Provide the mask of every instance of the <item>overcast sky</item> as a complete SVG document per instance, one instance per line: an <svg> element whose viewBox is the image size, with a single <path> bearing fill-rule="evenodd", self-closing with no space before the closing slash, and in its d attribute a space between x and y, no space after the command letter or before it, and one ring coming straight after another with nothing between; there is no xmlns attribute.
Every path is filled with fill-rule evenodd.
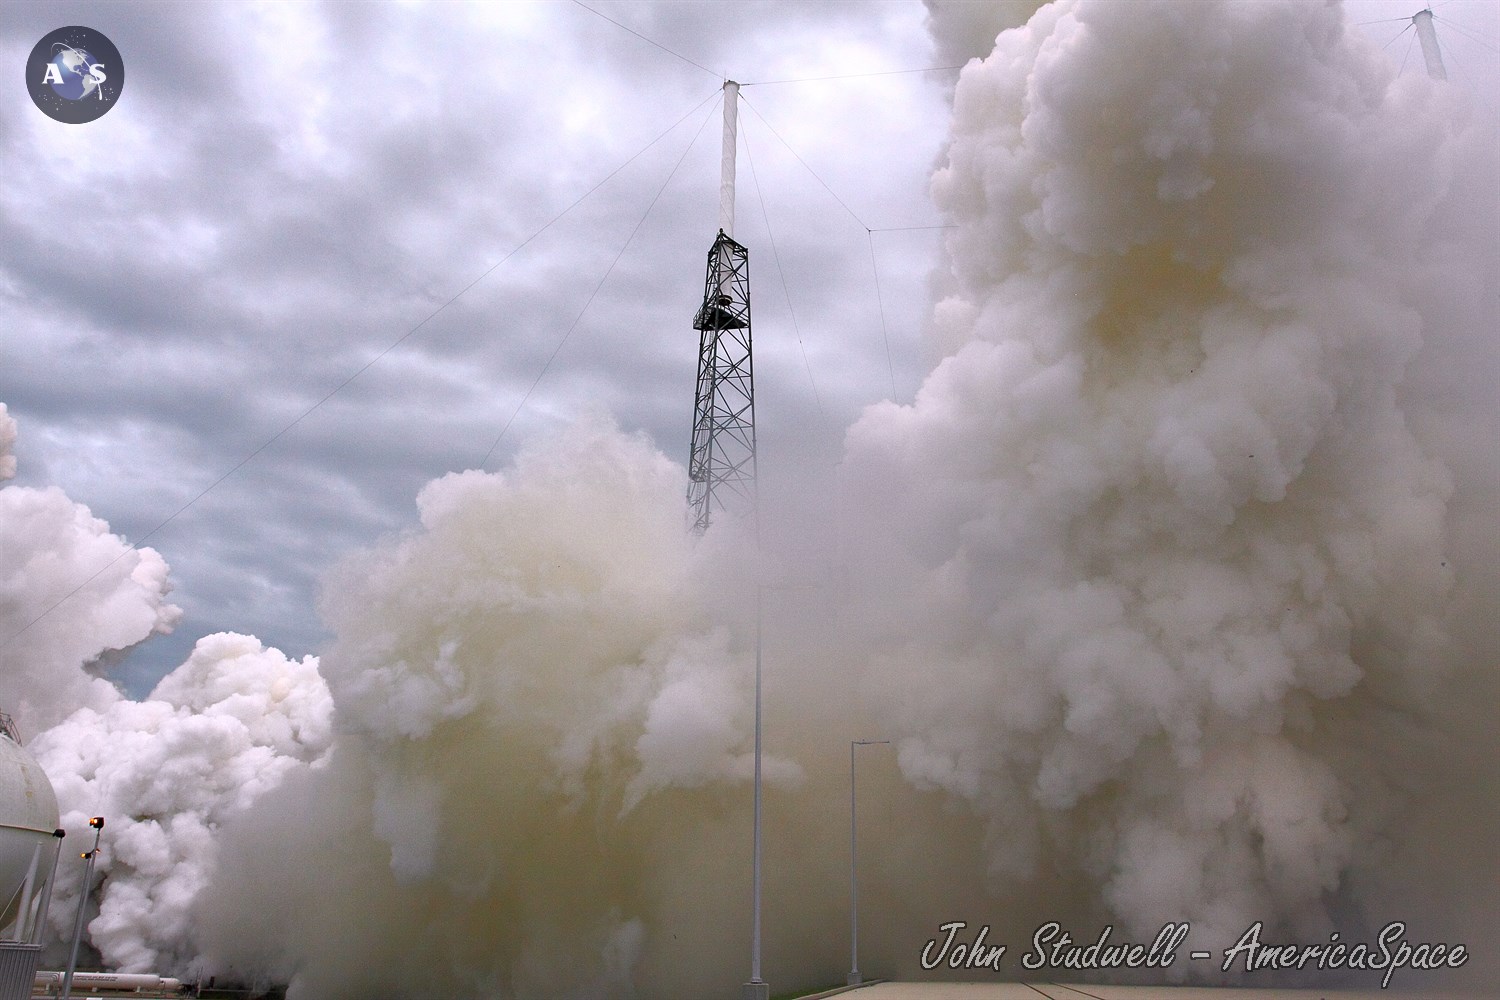
<svg viewBox="0 0 1500 1000"><path fill-rule="evenodd" d="M129 539L157 548L170 564L184 618L175 635L139 648L115 675L140 694L209 631L247 631L295 656L317 652L327 637L315 611L318 580L341 555L414 523L417 489L450 470L502 468L518 443L593 408L648 436L679 462L686 459L705 253L717 227L721 78L744 82L737 237L751 248L763 489L774 503L817 505L815 468L835 461L843 429L864 405L886 398L909 401L926 367L921 334L941 231L884 231L941 224L926 195L927 176L942 146L953 71L775 84L771 82L942 66L918 2L590 3L679 57L574 3L438 4L8 4L0 32L0 81L0 398L20 424L17 485L60 487ZM118 46L129 73L119 105L95 123L65 126L43 116L29 100L20 69L38 38L67 23L100 29ZM1500 33L1495 8L1474 0L1435 5L1452 78L1494 100ZM1396 22L1360 26L1410 72L1423 71L1409 31ZM1353 22L1409 17L1418 3L1372 0L1351 7Z"/></svg>

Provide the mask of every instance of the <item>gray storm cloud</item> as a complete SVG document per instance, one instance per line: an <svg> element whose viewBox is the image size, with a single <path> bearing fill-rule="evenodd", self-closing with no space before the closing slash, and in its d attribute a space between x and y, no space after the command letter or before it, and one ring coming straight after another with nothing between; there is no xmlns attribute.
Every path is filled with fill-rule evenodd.
<svg viewBox="0 0 1500 1000"><path fill-rule="evenodd" d="M1224 948L1252 921L1313 940L1421 918L1452 939L1496 927L1494 905L1471 887L1495 862L1495 739L1472 704L1495 690L1493 397L1495 253L1494 142L1451 88L1395 72L1329 5L1053 3L1011 31L934 4L934 32L952 52L991 52L962 73L933 198L954 223L930 325L935 365L912 404L870 407L846 435L836 572L783 552L760 559L732 524L693 544L683 532L683 471L648 442L594 418L526 447L505 473L461 472L430 483L417 500L421 523L330 573L321 610L338 638L320 659L293 660L247 636L212 635L142 703L123 699L101 676L113 655L174 622L161 557L126 545L60 492L0 488L7 635L118 554L124 557L5 649L4 703L31 728L70 825L99 810L117 815L89 937L107 964L292 982L292 996L700 996L744 979L754 592L756 575L842 581L805 599L774 598L766 640L782 667L768 683L767 959L780 975L810 984L842 976L848 738L891 737L900 780L877 784L889 820L870 849L871 959L909 977L941 920L964 919L1024 934L1046 919L1113 920L1135 937L1190 919L1193 947ZM0 472L15 428L0 409Z"/></svg>

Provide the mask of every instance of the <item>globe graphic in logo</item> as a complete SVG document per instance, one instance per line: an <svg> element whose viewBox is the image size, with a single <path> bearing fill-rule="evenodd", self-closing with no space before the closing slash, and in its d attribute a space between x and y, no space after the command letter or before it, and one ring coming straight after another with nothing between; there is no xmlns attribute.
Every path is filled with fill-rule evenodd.
<svg viewBox="0 0 1500 1000"><path fill-rule="evenodd" d="M26 63L26 85L32 101L40 111L57 122L68 124L84 124L101 118L118 102L124 85L125 69L119 50L106 35L87 26L71 25L52 30L35 44Z"/></svg>
<svg viewBox="0 0 1500 1000"><path fill-rule="evenodd" d="M88 50L75 47L62 42L55 42L55 54L51 62L62 82L51 82L50 85L54 92L70 101L80 100L87 96L103 97L99 88L100 78L91 70L100 64Z"/></svg>

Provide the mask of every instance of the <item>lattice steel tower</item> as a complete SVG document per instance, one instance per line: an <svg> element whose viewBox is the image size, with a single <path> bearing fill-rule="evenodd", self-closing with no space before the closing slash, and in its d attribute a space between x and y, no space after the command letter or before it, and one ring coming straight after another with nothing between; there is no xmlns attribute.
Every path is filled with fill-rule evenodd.
<svg viewBox="0 0 1500 1000"><path fill-rule="evenodd" d="M721 230L708 254L703 303L694 319L694 329L701 331L689 470L689 517L693 531L702 534L718 511L724 510L748 515L755 505L756 452L753 371L747 250Z"/></svg>
<svg viewBox="0 0 1500 1000"><path fill-rule="evenodd" d="M722 162L720 229L708 253L703 300L692 325L701 334L689 463L688 514L691 530L701 535L719 510L742 516L753 514L756 503L756 446L748 250L733 239L737 85L731 80L724 85L724 132Z"/></svg>

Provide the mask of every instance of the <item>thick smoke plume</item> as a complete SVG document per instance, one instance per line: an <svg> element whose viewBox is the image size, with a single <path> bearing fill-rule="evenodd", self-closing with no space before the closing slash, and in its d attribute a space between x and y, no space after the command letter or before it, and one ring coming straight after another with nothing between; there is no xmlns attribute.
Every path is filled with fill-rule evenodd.
<svg viewBox="0 0 1500 1000"><path fill-rule="evenodd" d="M751 772L744 652L705 612L682 517L683 471L645 442L599 423L525 450L512 471L500 476L467 471L430 484L419 497L422 529L352 561L330 579L323 612L340 637L321 662L337 705L338 744L326 762L261 799L255 814L226 831L235 871L225 870L203 913L212 957L296 980L298 996L358 995L383 990L409 995L597 996L626 993L641 964L672 949L668 929L697 942L706 925L683 919L694 903L664 888L700 877L715 890L729 883L724 820L740 812L722 793L743 787ZM772 760L771 779L796 784L797 768ZM708 899L711 914L721 918L729 899ZM665 967L649 975L657 986L673 978Z"/></svg>
<svg viewBox="0 0 1500 1000"><path fill-rule="evenodd" d="M250 809L264 793L320 756L330 741L331 703L313 657L297 662L245 635L219 634L200 639L187 662L163 679L144 702L118 699L102 710L83 708L36 739L30 747L51 778L63 807L63 827L86 839L89 815L105 814L107 839L98 867L107 887L89 924L90 941L108 966L139 971L189 967L193 958L192 905L216 873L218 830L226 821ZM69 879L59 884L55 920L61 926L75 913L78 886Z"/></svg>
<svg viewBox="0 0 1500 1000"><path fill-rule="evenodd" d="M1410 822L1413 760L1431 767L1447 755L1425 713L1438 710L1445 689L1493 689L1493 660L1457 636L1455 567L1480 568L1495 552L1492 538L1452 537L1444 519L1457 474L1493 489L1492 412L1482 397L1425 399L1411 390L1478 344L1493 315L1494 137L1470 123L1456 94L1421 78L1396 78L1379 56L1348 35L1338 7L1297 3L1083 4L1047 6L962 74L946 163L934 177L933 197L960 227L948 242L950 273L932 325L941 359L911 407L876 406L849 433L845 502L861 516L849 530L876 689L886 695L906 777L969 802L984 823L991 873L1025 880L1058 867L1086 872L1108 909L1140 936L1172 920L1192 920L1196 945L1224 949L1253 921L1320 941L1336 924L1397 918L1359 895L1355 873L1393 821ZM1482 421L1459 440L1432 434L1430 414L1466 406ZM1493 802L1493 736L1465 763ZM1493 345L1458 363L1493 367Z"/></svg>
<svg viewBox="0 0 1500 1000"><path fill-rule="evenodd" d="M947 919L983 924L1019 952L1037 924L1056 918L1089 940L1108 921L1138 940L1170 921L1192 921L1191 947L1224 949L1254 920L1277 940L1368 936L1389 920L1409 920L1417 937L1471 942L1470 982L1494 981L1482 944L1500 927L1483 879L1496 869L1496 739L1483 714L1495 701L1495 249L1494 143L1451 88L1395 72L1347 29L1337 6L1292 3L1053 3L993 40L994 21L935 3L933 29L946 53L990 52L963 72L933 197L954 223L931 325L934 367L912 405L875 405L849 431L841 478L840 567L809 566L796 554L757 556L742 529L726 521L695 546L683 532L681 467L600 419L528 446L504 474L461 473L431 483L418 498L421 526L353 558L329 576L322 611L338 638L320 659L292 660L246 636L212 635L142 703L123 699L102 676L114 656L175 622L160 556L127 546L61 492L0 488L0 618L9 642L1 692L57 786L70 830L97 811L113 815L89 939L110 966L292 983L292 997L691 997L731 992L748 970L748 825L756 582L767 615L766 965L779 987L839 980L846 966L848 740L878 736L860 776L867 971L921 978L920 949ZM0 408L0 476L11 473L14 424Z"/></svg>

